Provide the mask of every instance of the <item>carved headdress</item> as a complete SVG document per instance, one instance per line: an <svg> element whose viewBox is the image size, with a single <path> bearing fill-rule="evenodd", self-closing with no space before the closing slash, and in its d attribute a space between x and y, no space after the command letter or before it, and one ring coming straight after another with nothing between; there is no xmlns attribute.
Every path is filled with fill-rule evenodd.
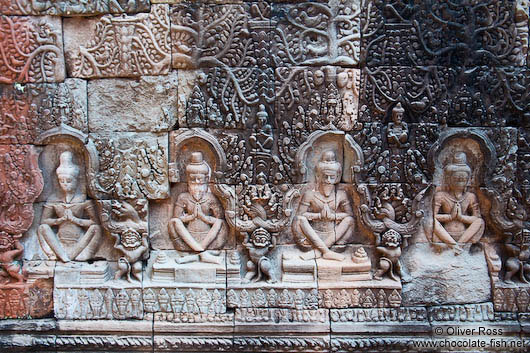
<svg viewBox="0 0 530 353"><path fill-rule="evenodd" d="M204 175L209 179L211 171L209 165L204 161L202 152L192 152L190 161L187 165L186 168L186 172L187 176L188 176L192 174L202 174Z"/></svg>
<svg viewBox="0 0 530 353"><path fill-rule="evenodd" d="M456 172L463 172L467 173L469 179L468 182L469 184L472 172L472 171L467 162L467 157L465 152L459 151L454 153L452 160L445 166L444 171L444 182L446 186L449 181L445 178L447 178Z"/></svg>
<svg viewBox="0 0 530 353"><path fill-rule="evenodd" d="M58 168L56 169L56 173L58 177L63 176L70 176L77 177L79 173L79 167L73 163L73 156L72 152L68 151L65 151L61 153L60 158L60 162Z"/></svg>

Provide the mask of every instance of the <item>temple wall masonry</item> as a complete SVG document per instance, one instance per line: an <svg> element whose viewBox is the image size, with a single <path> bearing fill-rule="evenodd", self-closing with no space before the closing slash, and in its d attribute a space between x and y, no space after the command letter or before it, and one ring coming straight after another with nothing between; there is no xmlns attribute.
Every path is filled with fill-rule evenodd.
<svg viewBox="0 0 530 353"><path fill-rule="evenodd" d="M350 0L288 1L188 0L0 0L0 352L43 352L444 352L448 351L527 352L530 346L530 116L529 2L525 0Z"/></svg>

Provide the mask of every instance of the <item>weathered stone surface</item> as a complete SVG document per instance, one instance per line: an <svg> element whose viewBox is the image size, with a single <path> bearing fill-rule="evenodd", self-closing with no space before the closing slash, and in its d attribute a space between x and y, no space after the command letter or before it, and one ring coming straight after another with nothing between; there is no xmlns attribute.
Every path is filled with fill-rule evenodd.
<svg viewBox="0 0 530 353"><path fill-rule="evenodd" d="M156 5L151 7L151 13L123 17L107 15L100 18L86 19L66 19L64 28L65 51L68 73L73 77L93 78L100 77L133 77L145 75L168 75L171 57L168 9L168 5Z"/></svg>
<svg viewBox="0 0 530 353"><path fill-rule="evenodd" d="M403 265L410 276L403 286L403 305L410 305L431 304L429 305L477 303L491 300L491 288L487 265L482 250L474 253L469 253L470 247L464 247L464 252L458 255L452 249L444 249L445 245L415 244L406 249L402 257Z"/></svg>
<svg viewBox="0 0 530 353"><path fill-rule="evenodd" d="M91 80L88 85L90 94L88 98L88 102L90 117L89 126L91 132L125 131L146 132L156 132L167 131L175 126L177 119L176 109L177 97L177 72L173 71L167 76L143 76L137 80L109 79Z"/></svg>
<svg viewBox="0 0 530 353"><path fill-rule="evenodd" d="M100 199L136 199L140 198L155 199L162 199L167 197L169 189L168 181L167 158L168 149L167 134L121 132L117 133L107 132L90 134L99 160L99 172L90 175L90 186L93 193Z"/></svg>
<svg viewBox="0 0 530 353"><path fill-rule="evenodd" d="M15 17L1 16L0 21L0 30L5 33L0 42L1 53L0 62L0 83L27 82L59 82L65 79L65 69L63 51L62 23L60 18L44 17Z"/></svg>
<svg viewBox="0 0 530 353"><path fill-rule="evenodd" d="M464 1L455 4L436 1L424 1L420 3L403 3L399 1L391 1L369 0L364 3L365 9L362 23L363 41L362 47L363 59L368 66L399 65L415 66L420 65L475 66L483 65L496 66L508 65L513 66L525 65L528 36L528 5L523 2L490 0L479 3ZM462 28L466 28L466 33L458 36Z"/></svg>
<svg viewBox="0 0 530 353"><path fill-rule="evenodd" d="M149 0L135 0L131 1L119 0L95 0L88 2L84 2L81 0L70 1L66 0L49 1L43 0L30 1L14 0L2 0L0 3L0 12L7 15L46 15L69 16L78 15L82 16L103 14L110 13L129 13L140 12L149 10Z"/></svg>

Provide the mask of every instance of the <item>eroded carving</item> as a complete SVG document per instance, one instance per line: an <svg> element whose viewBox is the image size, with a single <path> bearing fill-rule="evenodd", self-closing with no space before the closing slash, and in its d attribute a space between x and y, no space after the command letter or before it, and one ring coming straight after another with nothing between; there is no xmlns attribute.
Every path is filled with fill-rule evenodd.
<svg viewBox="0 0 530 353"><path fill-rule="evenodd" d="M126 13L139 12L149 10L149 1L145 0L135 0L131 1L119 0L95 0L88 2L81 0L60 0L56 1L44 0L32 0L28 1L22 0L5 0L0 5L0 10L3 14L16 15L94 15L110 13Z"/></svg>

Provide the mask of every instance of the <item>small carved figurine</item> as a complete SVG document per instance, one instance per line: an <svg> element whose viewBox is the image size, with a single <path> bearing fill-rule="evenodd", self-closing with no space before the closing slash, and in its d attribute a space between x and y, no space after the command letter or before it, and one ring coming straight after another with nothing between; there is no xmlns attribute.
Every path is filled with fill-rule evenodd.
<svg viewBox="0 0 530 353"><path fill-rule="evenodd" d="M400 102L392 109L392 122L388 123L387 138L389 146L397 148L403 148L408 146L408 127L407 123L403 122L403 118L404 110Z"/></svg>
<svg viewBox="0 0 530 353"><path fill-rule="evenodd" d="M316 256L331 260L342 261L344 256L329 249L336 242L352 233L354 223L353 210L345 190L337 190L336 186L340 181L342 170L341 164L336 159L335 152L330 150L323 152L315 169L317 182L314 188L304 192L295 218L293 222L293 232L299 239L303 239L303 245L310 245L316 249L303 254L302 258L306 260Z"/></svg>
<svg viewBox="0 0 530 353"><path fill-rule="evenodd" d="M119 279L126 275L127 281L132 282L132 277L141 282L142 261L141 261L149 249L148 237L146 232L141 234L137 230L130 228L120 234L111 233L116 240L114 247L122 253L122 257L118 261L118 269L114 279Z"/></svg>
<svg viewBox="0 0 530 353"><path fill-rule="evenodd" d="M396 231L391 229L382 234L381 246L376 246L376 251L380 256L378 269L374 276L375 279L382 280L384 275L388 273L389 278L395 281L399 281L399 275L401 272L401 268L399 260L401 253L401 246L402 236Z"/></svg>
<svg viewBox="0 0 530 353"><path fill-rule="evenodd" d="M174 216L169 222L169 233L173 239L178 238L182 239L192 250L200 254L187 256L178 259L178 263L184 263L198 261L220 264L221 258L207 251L210 245L219 237L225 238L227 230L223 216L222 206L217 198L209 189L208 185L211 172L209 165L203 160L203 156L201 152L193 152L191 156L191 161L186 167L186 171L188 188L188 192L182 193L177 199L174 212Z"/></svg>
<svg viewBox="0 0 530 353"><path fill-rule="evenodd" d="M14 260L21 255L24 250L23 245L18 241L21 235L15 236L11 236L5 232L0 232L0 283L5 284L11 283L13 279L18 283L22 283L24 280L24 275L20 273L21 266Z"/></svg>
<svg viewBox="0 0 530 353"><path fill-rule="evenodd" d="M457 243L474 243L478 242L484 233L485 223L481 216L479 205L477 197L474 193L467 191L471 176L471 168L468 166L465 152L456 152L453 157L453 161L446 165L443 171L443 175L442 190L436 192L434 196L434 235L443 242L455 248L457 254L462 251Z"/></svg>
<svg viewBox="0 0 530 353"><path fill-rule="evenodd" d="M243 245L248 251L250 260L247 263L247 273L243 281L248 283L251 279L254 283L260 281L263 277L267 278L267 283L272 283L276 282L273 266L270 259L267 256L276 245L276 237L263 228L261 227L254 230L250 236L245 239Z"/></svg>
<svg viewBox="0 0 530 353"><path fill-rule="evenodd" d="M519 274L519 278L522 283L529 283L529 282L526 276L530 273L530 249L528 245L520 247L516 245L512 244L505 244L506 248L511 255L505 262L505 267L506 271L504 279L505 283L514 283L512 277L518 273Z"/></svg>
<svg viewBox="0 0 530 353"><path fill-rule="evenodd" d="M61 261L66 262L73 260L88 260L92 258L99 247L102 234L101 228L98 223L94 207L91 201L86 199L86 194L78 192L77 181L79 173L79 167L73 163L73 152L65 151L60 156L60 163L56 171L57 176L63 196L61 202L49 202L44 205L41 223L37 232L39 241L43 250L49 258L58 257ZM57 227L56 231L51 227Z"/></svg>

